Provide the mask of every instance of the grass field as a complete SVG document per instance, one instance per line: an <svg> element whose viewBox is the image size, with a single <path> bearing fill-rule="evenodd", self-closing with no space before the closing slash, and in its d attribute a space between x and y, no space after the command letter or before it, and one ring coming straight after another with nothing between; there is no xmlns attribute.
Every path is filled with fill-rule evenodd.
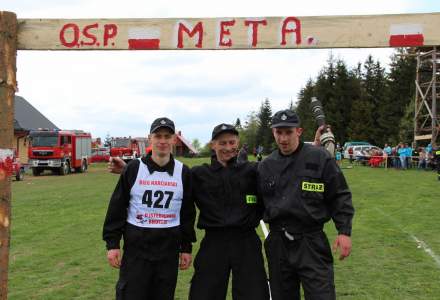
<svg viewBox="0 0 440 300"><path fill-rule="evenodd" d="M104 243L101 239L102 225L110 195L118 177L107 173L104 164L94 164L87 173L64 176L45 175L38 177L27 176L23 182L12 182L12 224L9 279L9 299L114 299L114 286L119 273L107 265ZM353 200L356 211L353 230L353 252L347 261L335 263L336 283L338 299L440 299L440 185L434 173L414 170L402 171L355 167L343 170L353 193ZM189 284L193 269L180 273L175 299L187 299ZM333 224L329 223L326 230L332 242L335 235ZM199 164L204 159L184 160L189 165ZM199 242L203 233L198 231ZM199 249L196 243L194 253Z"/></svg>

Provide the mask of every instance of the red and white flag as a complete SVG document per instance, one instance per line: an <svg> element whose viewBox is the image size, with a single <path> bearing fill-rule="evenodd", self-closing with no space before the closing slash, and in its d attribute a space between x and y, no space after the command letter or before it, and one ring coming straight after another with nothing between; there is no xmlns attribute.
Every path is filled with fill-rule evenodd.
<svg viewBox="0 0 440 300"><path fill-rule="evenodd" d="M160 45L160 28L130 28L128 31L128 38L129 50L150 50L159 49Z"/></svg>
<svg viewBox="0 0 440 300"><path fill-rule="evenodd" d="M389 45L392 47L418 46L423 46L424 44L423 27L419 24L396 24L390 26L390 34Z"/></svg>

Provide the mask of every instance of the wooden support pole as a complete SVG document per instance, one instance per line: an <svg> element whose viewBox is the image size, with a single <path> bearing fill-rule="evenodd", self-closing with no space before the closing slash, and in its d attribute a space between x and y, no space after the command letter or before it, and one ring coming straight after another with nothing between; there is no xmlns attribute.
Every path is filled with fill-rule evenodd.
<svg viewBox="0 0 440 300"><path fill-rule="evenodd" d="M13 146L14 97L16 89L16 65L17 43L17 19L14 13L0 11L0 300L7 300L8 266L9 260L11 205L11 176L8 176L8 171L7 156Z"/></svg>

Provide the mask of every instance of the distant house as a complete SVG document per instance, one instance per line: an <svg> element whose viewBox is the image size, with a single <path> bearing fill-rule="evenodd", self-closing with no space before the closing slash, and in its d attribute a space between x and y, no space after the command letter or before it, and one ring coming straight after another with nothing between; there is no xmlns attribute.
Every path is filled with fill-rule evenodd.
<svg viewBox="0 0 440 300"><path fill-rule="evenodd" d="M14 119L14 148L16 149L21 162L24 163L28 163L27 148L28 143L27 136L30 130L34 130L40 128L46 128L50 130L59 129L58 127L49 120L28 102L24 98L19 96L15 96Z"/></svg>
<svg viewBox="0 0 440 300"><path fill-rule="evenodd" d="M182 136L181 131L178 131L177 136L177 140L174 151L175 156L194 156L199 154L199 152L195 149L191 143Z"/></svg>

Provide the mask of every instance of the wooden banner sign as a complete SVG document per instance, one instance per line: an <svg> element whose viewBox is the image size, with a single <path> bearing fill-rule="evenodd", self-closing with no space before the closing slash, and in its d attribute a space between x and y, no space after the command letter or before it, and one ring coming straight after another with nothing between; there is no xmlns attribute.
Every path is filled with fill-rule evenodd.
<svg viewBox="0 0 440 300"><path fill-rule="evenodd" d="M420 14L343 16L298 17L294 16L249 18L216 18L196 19L192 18L178 19L18 19L18 49L23 50L163 50L197 49L201 50L254 49L324 48L364 48L387 47L426 46L440 45L440 13Z"/></svg>

